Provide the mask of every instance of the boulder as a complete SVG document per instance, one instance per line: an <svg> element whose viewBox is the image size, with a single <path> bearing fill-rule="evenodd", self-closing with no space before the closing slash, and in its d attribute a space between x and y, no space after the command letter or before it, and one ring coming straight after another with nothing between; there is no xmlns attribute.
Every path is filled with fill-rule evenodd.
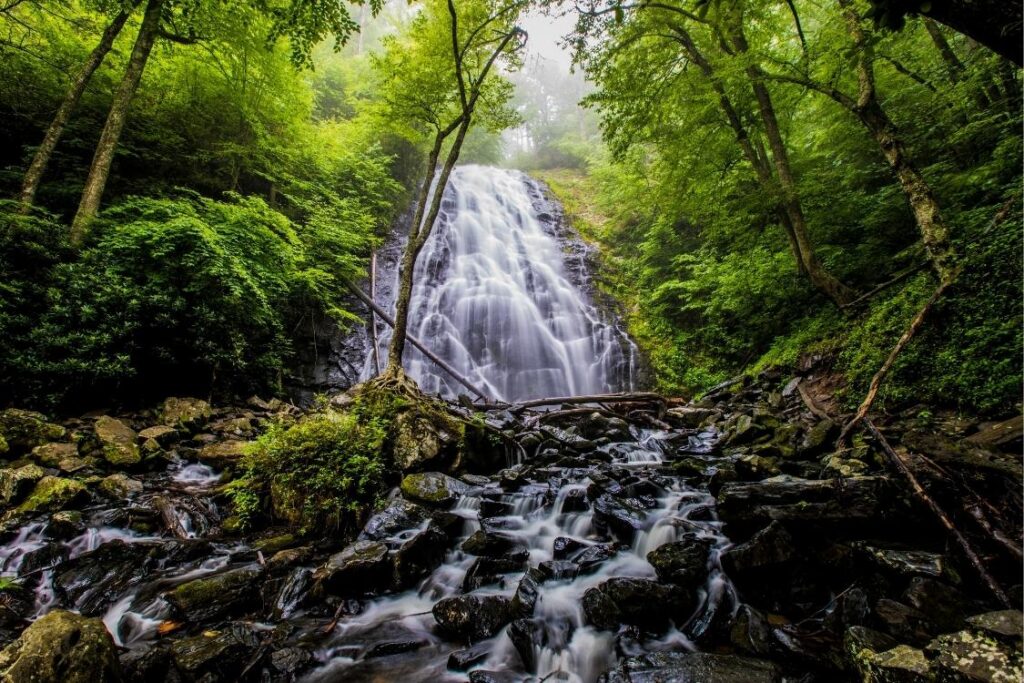
<svg viewBox="0 0 1024 683"><path fill-rule="evenodd" d="M482 586L498 582L502 575L524 571L526 560L519 559L500 557L484 557L477 558L467 571L462 584L463 592L470 592Z"/></svg>
<svg viewBox="0 0 1024 683"><path fill-rule="evenodd" d="M417 533L402 544L394 554L393 560L395 585L400 588L410 587L429 574L443 562L448 544L448 537L441 531L432 526Z"/></svg>
<svg viewBox="0 0 1024 683"><path fill-rule="evenodd" d="M499 632L514 617L511 599L493 595L484 596L469 594L442 599L433 606L432 613L441 631L451 636L475 641L489 638Z"/></svg>
<svg viewBox="0 0 1024 683"><path fill-rule="evenodd" d="M528 555L527 547L521 540L509 535L494 531L486 531L481 529L476 531L463 542L461 547L464 552L474 555L495 557L502 556L525 559Z"/></svg>
<svg viewBox="0 0 1024 683"><path fill-rule="evenodd" d="M138 434L122 420L105 415L98 418L94 426L96 436L100 443L104 459L113 466L120 467L126 467L138 464L141 460L141 453L137 442Z"/></svg>
<svg viewBox="0 0 1024 683"><path fill-rule="evenodd" d="M347 597L361 596L366 593L383 590L390 585L392 578L391 562L388 556L388 549L385 544L373 541L357 541L331 557L313 575L322 591Z"/></svg>
<svg viewBox="0 0 1024 683"><path fill-rule="evenodd" d="M66 430L59 425L48 422L45 416L36 412L12 408L0 411L0 433L7 448L2 450L5 457L17 456L29 452L34 448L51 441L59 440L65 436Z"/></svg>
<svg viewBox="0 0 1024 683"><path fill-rule="evenodd" d="M600 532L605 533L611 531L622 543L630 543L637 531L645 529L647 525L647 513L643 506L631 499L620 499L606 493L598 496L593 503L594 522Z"/></svg>
<svg viewBox="0 0 1024 683"><path fill-rule="evenodd" d="M99 484L99 490L111 498L118 499L123 499L142 492L144 488L142 482L132 478L122 473L115 473L104 478Z"/></svg>
<svg viewBox="0 0 1024 683"><path fill-rule="evenodd" d="M239 679L241 673L260 644L260 640L255 629L251 624L231 623L221 630L205 631L199 635L176 641L171 646L173 657L178 669L187 674L190 680L230 681Z"/></svg>
<svg viewBox="0 0 1024 683"><path fill-rule="evenodd" d="M671 423L684 428L695 429L699 427L708 420L721 414L718 410L711 408L688 405L671 408L665 412L664 419Z"/></svg>
<svg viewBox="0 0 1024 683"><path fill-rule="evenodd" d="M430 511L419 505L401 498L396 498L383 510L373 515L365 525L357 540L368 540L381 541L404 531L417 528L431 517Z"/></svg>
<svg viewBox="0 0 1024 683"><path fill-rule="evenodd" d="M102 621L85 617L68 611L58 610L49 613L31 624L18 639L0 651L0 679L7 683L120 683L122 675L114 644Z"/></svg>
<svg viewBox="0 0 1024 683"><path fill-rule="evenodd" d="M859 543L854 546L871 562L883 571L905 578L916 576L923 576L935 578L941 578L945 571L945 560L943 556L937 553L915 550L904 550L881 548L865 544Z"/></svg>
<svg viewBox="0 0 1024 683"><path fill-rule="evenodd" d="M729 524L744 525L763 525L773 520L790 521L811 524L851 524L868 522L884 518L897 519L892 511L890 481L884 476L861 476L844 479L811 480L781 475L753 483L725 483L717 495L717 510L720 518Z"/></svg>
<svg viewBox="0 0 1024 683"><path fill-rule="evenodd" d="M128 543L121 540L112 540L59 565L54 571L54 587L79 611L88 616L96 616L104 613L109 606L128 589L153 572L162 556L161 544L140 542Z"/></svg>
<svg viewBox="0 0 1024 683"><path fill-rule="evenodd" d="M142 430L138 433L139 439L145 442L152 441L156 442L161 448L166 448L179 441L180 435L176 428L166 425L157 425Z"/></svg>
<svg viewBox="0 0 1024 683"><path fill-rule="evenodd" d="M875 652L865 651L863 660L862 669L864 680L868 683L928 683L934 680L931 674L929 662L922 651L905 644L902 644L883 652Z"/></svg>
<svg viewBox="0 0 1024 683"><path fill-rule="evenodd" d="M1024 677L1020 647L1012 647L985 634L974 631L966 630L954 633L941 635L929 643L925 651L933 660L932 664L937 680L961 683L1019 683Z"/></svg>
<svg viewBox="0 0 1024 683"><path fill-rule="evenodd" d="M405 497L414 501L437 507L447 507L452 505L469 490L469 486L460 480L438 472L426 472L406 475L401 482L401 491Z"/></svg>
<svg viewBox="0 0 1024 683"><path fill-rule="evenodd" d="M199 622L232 614L242 614L252 608L259 595L259 580L261 573L258 569L240 568L212 576L192 580L178 586L167 594L166 599L182 616L193 622Z"/></svg>
<svg viewBox="0 0 1024 683"><path fill-rule="evenodd" d="M492 645L489 643L479 643L470 647L452 652L449 656L447 666L448 669L458 671L464 671L486 660L490 653Z"/></svg>
<svg viewBox="0 0 1024 683"><path fill-rule="evenodd" d="M779 683L781 675L775 664L764 660L732 655L695 652L659 652L624 658L618 666L605 674L601 680L607 683Z"/></svg>
<svg viewBox="0 0 1024 683"><path fill-rule="evenodd" d="M17 508L19 513L28 514L40 512L53 512L77 506L85 501L88 497L85 485L76 480L52 476L45 476L36 483L30 494Z"/></svg>
<svg viewBox="0 0 1024 683"><path fill-rule="evenodd" d="M807 457L812 457L828 451L833 445L840 432L839 426L830 419L822 419L813 425L806 433L799 447L800 454Z"/></svg>
<svg viewBox="0 0 1024 683"><path fill-rule="evenodd" d="M1021 441L1024 436L1024 415L1019 415L1000 422L983 426L974 434L968 437L965 441L973 445L991 449L1000 448L1009 450L1015 446L1019 453Z"/></svg>
<svg viewBox="0 0 1024 683"><path fill-rule="evenodd" d="M38 481L46 475L43 469L36 465L26 465L16 468L6 468L0 469L0 502L3 506L8 507L16 504L32 491Z"/></svg>
<svg viewBox="0 0 1024 683"><path fill-rule="evenodd" d="M1002 639L1007 639L1011 641L1018 641L1024 638L1024 613L1018 610L1004 610L1000 611L989 612L968 617L966 621L975 630Z"/></svg>
<svg viewBox="0 0 1024 683"><path fill-rule="evenodd" d="M689 536L684 540L664 544L649 553L646 559L654 568L661 581L692 588L703 584L707 577L711 546L711 540Z"/></svg>
<svg viewBox="0 0 1024 683"><path fill-rule="evenodd" d="M442 413L415 408L398 413L393 422L394 437L392 452L395 466L402 471L419 470L444 464L452 454L461 437L458 424L447 418Z"/></svg>
<svg viewBox="0 0 1024 683"><path fill-rule="evenodd" d="M31 454L32 459L41 464L42 466L52 468L60 468L61 462L78 457L78 448L76 444L63 442L50 442L33 448Z"/></svg>
<svg viewBox="0 0 1024 683"><path fill-rule="evenodd" d="M210 404L200 399L184 397L170 397L165 400L159 410L159 417L162 423L174 427L180 427L187 431L194 431L204 426L210 419L212 412Z"/></svg>
<svg viewBox="0 0 1024 683"><path fill-rule="evenodd" d="M250 442L238 440L227 440L206 444L200 449L197 455L199 461L218 469L233 467L242 459Z"/></svg>
<svg viewBox="0 0 1024 683"><path fill-rule="evenodd" d="M607 580L597 587L587 590L583 598L583 609L589 623L599 628L608 629L609 625L621 623L635 625L648 630L657 632L666 628L670 620L685 615L693 602L693 596L676 586L668 586L646 579L620 577Z"/></svg>
<svg viewBox="0 0 1024 683"><path fill-rule="evenodd" d="M756 574L770 568L777 568L793 559L796 554L795 541L783 524L773 521L769 526L758 532L746 542L733 547L723 553L721 559L722 565L727 573L737 578L749 574Z"/></svg>
<svg viewBox="0 0 1024 683"><path fill-rule="evenodd" d="M925 615L917 609L891 599L883 598L876 602L874 612L877 623L889 634L901 641L917 645L927 643L933 633L934 627Z"/></svg>
<svg viewBox="0 0 1024 683"><path fill-rule="evenodd" d="M964 617L972 611L972 602L963 593L948 585L930 578L917 576L913 578L903 595L904 601L924 614L929 621L941 632L951 632L966 628L967 624Z"/></svg>

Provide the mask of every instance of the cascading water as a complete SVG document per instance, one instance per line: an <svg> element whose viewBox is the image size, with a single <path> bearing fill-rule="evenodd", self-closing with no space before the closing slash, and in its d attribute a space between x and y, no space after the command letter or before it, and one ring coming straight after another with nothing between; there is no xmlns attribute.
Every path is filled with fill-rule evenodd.
<svg viewBox="0 0 1024 683"><path fill-rule="evenodd" d="M560 211L545 198L538 184L521 172L480 166L456 167L446 189L438 221L419 258L411 302L409 332L495 399L510 401L550 396L591 394L632 389L638 361L635 346L621 330L613 316L601 312L591 299L584 264L572 261L566 249L584 249L556 218ZM406 369L426 392L454 396L464 389L413 347L406 350ZM380 342L386 345L390 332Z"/></svg>

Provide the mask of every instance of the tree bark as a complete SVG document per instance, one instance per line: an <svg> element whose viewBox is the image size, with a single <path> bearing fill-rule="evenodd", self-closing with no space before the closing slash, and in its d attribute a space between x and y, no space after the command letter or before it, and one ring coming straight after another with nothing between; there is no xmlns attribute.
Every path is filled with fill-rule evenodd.
<svg viewBox="0 0 1024 683"><path fill-rule="evenodd" d="M782 201L790 220L793 236L798 247L804 268L813 285L831 299L840 308L855 298L855 292L828 272L817 256L807 231L806 221L789 158L770 94L765 83L766 75L759 65L749 62L745 69L757 101L783 196ZM742 17L727 10L729 39L738 54L744 55L749 52L749 46L742 29Z"/></svg>
<svg viewBox="0 0 1024 683"><path fill-rule="evenodd" d="M91 223L97 214L116 150L127 116L128 110L140 81L159 30L164 0L148 0L144 16L127 66L118 89L115 94L106 122L98 143L71 231L71 243L79 247L84 241Z"/></svg>
<svg viewBox="0 0 1024 683"><path fill-rule="evenodd" d="M110 23L104 31L99 42L90 54L76 75L33 157L24 177L19 197L22 214L31 208L46 168L71 116L93 75L102 63L130 15L130 10L122 10Z"/></svg>

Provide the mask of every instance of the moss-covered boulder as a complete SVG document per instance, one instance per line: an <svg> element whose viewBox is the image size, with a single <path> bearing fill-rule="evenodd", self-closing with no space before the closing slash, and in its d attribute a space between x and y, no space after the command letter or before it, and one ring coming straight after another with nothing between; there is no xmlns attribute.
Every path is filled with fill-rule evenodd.
<svg viewBox="0 0 1024 683"><path fill-rule="evenodd" d="M863 678L867 683L928 683L934 680L930 669L930 665L923 651L904 644L901 644L889 650L877 653L870 653L865 650Z"/></svg>
<svg viewBox="0 0 1024 683"><path fill-rule="evenodd" d="M242 614L253 607L259 596L261 572L257 569L239 568L213 576L196 579L180 585L167 594L166 599L182 616L193 622L201 621L232 614Z"/></svg>
<svg viewBox="0 0 1024 683"><path fill-rule="evenodd" d="M446 413L443 409L434 406L428 401L423 401L421 405L403 410L394 417L392 428L392 457L395 467L404 472L444 467L455 460L464 434L464 425Z"/></svg>
<svg viewBox="0 0 1024 683"><path fill-rule="evenodd" d="M45 476L44 470L36 465L27 465L17 468L8 468L0 469L0 503L6 506L14 505L19 502L32 491L38 481Z"/></svg>
<svg viewBox="0 0 1024 683"><path fill-rule="evenodd" d="M179 432L173 427L166 425L156 425L142 430L138 433L139 439L144 442L153 441L157 443L160 447L165 448L178 441L180 437Z"/></svg>
<svg viewBox="0 0 1024 683"><path fill-rule="evenodd" d="M37 446L63 438L67 432L62 426L48 422L45 416L36 412L11 408L0 412L0 436L6 445L6 449L0 447L0 452L8 456L17 456L28 452Z"/></svg>
<svg viewBox="0 0 1024 683"><path fill-rule="evenodd" d="M36 483L29 496L18 506L17 511L23 514L42 512L53 512L76 506L85 501L88 494L84 484L76 480L53 476L45 476Z"/></svg>
<svg viewBox="0 0 1024 683"><path fill-rule="evenodd" d="M933 658L932 666L937 681L955 683L962 681L976 683L1020 683L1024 678L1020 646L1011 646L979 631L965 630L954 633L942 635L930 642L924 651Z"/></svg>
<svg viewBox="0 0 1024 683"><path fill-rule="evenodd" d="M401 491L406 498L418 502L434 506L445 507L450 506L461 496L469 490L469 486L463 482L439 472L412 473L404 477L401 483Z"/></svg>
<svg viewBox="0 0 1024 683"><path fill-rule="evenodd" d="M113 642L101 620L87 618L68 611L54 611L36 621L26 629L18 639L0 651L0 679L6 683L115 683L123 679Z"/></svg>
<svg viewBox="0 0 1024 683"><path fill-rule="evenodd" d="M76 444L63 442L51 442L34 447L31 453L31 458L45 467L56 468L60 467L61 462L78 457L78 448Z"/></svg>
<svg viewBox="0 0 1024 683"><path fill-rule="evenodd" d="M180 427L188 431L193 431L200 428L208 422L212 414L212 410L210 404L200 399L185 397L170 397L165 400L159 411L159 416L162 423L174 427Z"/></svg>
<svg viewBox="0 0 1024 683"><path fill-rule="evenodd" d="M123 499L142 492L144 488L142 482L126 475L122 473L116 473L106 477L100 482L98 487L101 492L110 497L116 499Z"/></svg>
<svg viewBox="0 0 1024 683"><path fill-rule="evenodd" d="M97 438L100 442L104 459L113 466L122 467L131 466L137 464L141 461L141 453L137 443L137 433L123 421L109 416L102 416L96 420L94 428Z"/></svg>
<svg viewBox="0 0 1024 683"><path fill-rule="evenodd" d="M216 468L223 468L235 466L243 457L249 442L236 440L229 440L208 444L202 447L198 454L199 461Z"/></svg>

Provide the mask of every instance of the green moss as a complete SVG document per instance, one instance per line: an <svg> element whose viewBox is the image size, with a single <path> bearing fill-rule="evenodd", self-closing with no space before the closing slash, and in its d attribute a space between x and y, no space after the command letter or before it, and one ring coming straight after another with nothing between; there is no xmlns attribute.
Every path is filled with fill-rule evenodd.
<svg viewBox="0 0 1024 683"><path fill-rule="evenodd" d="M57 511L74 503L85 495L86 491L85 485L75 480L51 476L45 476L38 482L29 497L18 506L17 510L21 513L29 513L47 511Z"/></svg>

